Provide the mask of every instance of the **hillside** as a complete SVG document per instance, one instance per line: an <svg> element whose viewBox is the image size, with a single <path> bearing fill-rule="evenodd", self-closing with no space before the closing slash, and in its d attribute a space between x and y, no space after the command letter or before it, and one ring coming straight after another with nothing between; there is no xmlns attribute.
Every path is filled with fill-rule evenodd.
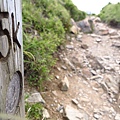
<svg viewBox="0 0 120 120"><path fill-rule="evenodd" d="M109 4L104 7L101 11L99 15L100 18L105 22L106 22L111 25L114 26L120 27L120 13L119 15L120 11L120 3L114 4L109 3Z"/></svg>

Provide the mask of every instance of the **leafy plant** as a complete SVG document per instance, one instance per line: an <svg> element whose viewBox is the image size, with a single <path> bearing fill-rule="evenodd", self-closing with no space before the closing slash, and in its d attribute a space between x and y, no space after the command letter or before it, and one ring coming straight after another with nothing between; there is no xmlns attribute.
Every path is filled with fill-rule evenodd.
<svg viewBox="0 0 120 120"><path fill-rule="evenodd" d="M25 108L26 113L26 117L30 119L31 120L41 120L42 118L43 112L42 108L43 110L43 106L39 103L32 104L26 103Z"/></svg>

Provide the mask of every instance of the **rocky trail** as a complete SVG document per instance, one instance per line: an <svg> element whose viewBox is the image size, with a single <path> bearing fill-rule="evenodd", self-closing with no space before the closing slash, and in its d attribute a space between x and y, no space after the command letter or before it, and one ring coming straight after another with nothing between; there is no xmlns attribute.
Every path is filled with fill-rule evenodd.
<svg viewBox="0 0 120 120"><path fill-rule="evenodd" d="M120 87L119 82L120 84L120 30L115 28L110 27L105 24L98 22L95 23L97 32L90 34L85 34L81 32L77 35L72 34L69 36L67 36L67 43L65 46L61 46L58 53L58 61L53 70L51 74L54 76L54 79L50 81L45 81L44 86L44 90L41 94L45 102L45 107L49 114L43 116L52 120L109 120L120 120L120 100L119 95ZM28 102L30 99L28 97ZM39 97L35 98L36 99Z"/></svg>

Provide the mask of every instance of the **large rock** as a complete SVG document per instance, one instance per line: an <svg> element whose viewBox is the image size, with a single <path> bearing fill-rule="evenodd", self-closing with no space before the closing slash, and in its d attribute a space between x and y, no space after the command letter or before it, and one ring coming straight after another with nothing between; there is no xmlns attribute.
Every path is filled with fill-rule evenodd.
<svg viewBox="0 0 120 120"><path fill-rule="evenodd" d="M65 114L66 116L65 117L69 120L88 120L88 116L84 113L83 113L76 109L68 105L67 105L65 109Z"/></svg>
<svg viewBox="0 0 120 120"><path fill-rule="evenodd" d="M77 22L77 26L82 29L80 30L85 33L89 33L93 32L94 28L94 25L92 20L87 18L81 21Z"/></svg>
<svg viewBox="0 0 120 120"><path fill-rule="evenodd" d="M28 97L28 99L26 99L26 102L33 103L41 103L45 104L45 102L41 95L39 94L41 93L32 93L31 96Z"/></svg>

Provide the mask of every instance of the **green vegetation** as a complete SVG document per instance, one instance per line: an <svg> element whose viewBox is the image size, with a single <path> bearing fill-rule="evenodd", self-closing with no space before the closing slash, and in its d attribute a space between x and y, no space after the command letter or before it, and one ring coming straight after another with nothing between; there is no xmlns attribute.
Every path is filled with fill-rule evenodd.
<svg viewBox="0 0 120 120"><path fill-rule="evenodd" d="M103 8L98 16L105 22L107 22L109 24L116 26L119 24L120 24L120 13L119 15L120 11L120 3L114 4L108 3L108 5L107 5Z"/></svg>
<svg viewBox="0 0 120 120"><path fill-rule="evenodd" d="M47 80L50 79L50 71L52 67L55 63L57 59L53 57L53 55L57 50L58 46L59 46L64 43L65 43L65 35L68 30L69 30L70 26L70 18L72 17L77 20L80 18L84 18L85 17L85 13L80 11L72 4L71 0L23 0L23 5L22 3L23 11L23 32L24 52L24 58L25 72L25 76L26 80L28 80L30 84L37 87L38 88L40 88L41 83L43 80ZM67 8L69 9L67 11L66 7Z"/></svg>
<svg viewBox="0 0 120 120"><path fill-rule="evenodd" d="M86 17L86 13L82 11L78 10L78 8L73 4L71 0L61 0L64 2L63 6L68 10L71 16L71 18L72 18L76 21L78 21L84 19Z"/></svg>
<svg viewBox="0 0 120 120"><path fill-rule="evenodd" d="M42 81L46 80L51 79L51 77L50 72L53 66L55 65L57 58L53 57L55 52L57 52L57 50L60 45L65 43L65 35L67 31L68 33L70 26L70 19L71 17L76 20L84 19L85 15L85 13L81 11L78 10L77 7L72 4L71 0L23 0L22 3L23 10L22 16L23 14L23 28L24 58L25 79L26 80L27 80L29 84L35 87L39 90L40 90ZM25 107L27 119L28 118L32 120L40 120L42 117L42 108L41 104L30 104L26 103Z"/></svg>
<svg viewBox="0 0 120 120"><path fill-rule="evenodd" d="M30 119L31 120L41 120L43 115L43 111L42 108L43 108L41 104L40 103L32 104L26 103L25 112L26 110L26 117Z"/></svg>

